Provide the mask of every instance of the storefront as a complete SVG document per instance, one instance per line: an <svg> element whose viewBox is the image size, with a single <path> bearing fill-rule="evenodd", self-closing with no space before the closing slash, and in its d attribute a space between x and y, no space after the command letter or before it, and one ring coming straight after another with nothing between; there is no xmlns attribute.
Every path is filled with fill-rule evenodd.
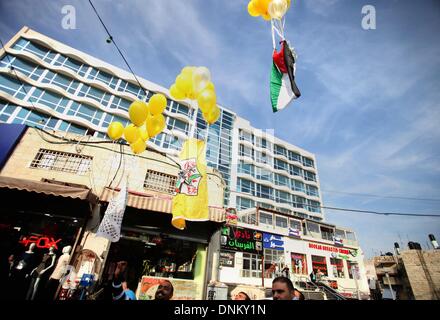
<svg viewBox="0 0 440 320"><path fill-rule="evenodd" d="M220 228L222 222L225 218L223 209L210 207L210 221L196 222L186 221L186 230L178 230L171 225L171 198L148 196L138 192L129 192L127 204L122 225L121 239L117 243L112 243L106 260L101 279L101 286L106 287L112 279L118 261L127 261L127 267L126 277L128 287L136 293L137 299L144 300L154 299L155 292L161 280L166 279L170 281L174 288L173 300L203 300L207 282L205 278L206 271L207 247L213 233ZM110 199L113 193L108 190L103 193L102 201ZM106 208L106 201L102 208L102 215Z"/></svg>
<svg viewBox="0 0 440 320"><path fill-rule="evenodd" d="M85 224L89 218L93 204L97 203L97 197L86 187L63 184L53 181L34 181L1 176L0 181L0 193L3 201L0 211L0 237L2 262L8 261L6 268L2 268L2 279L7 285L7 289L1 290L7 294L7 299L30 300L51 300L56 292L59 282L54 286L49 286L51 276L63 251L69 251L69 257L75 255L78 242L84 229Z"/></svg>

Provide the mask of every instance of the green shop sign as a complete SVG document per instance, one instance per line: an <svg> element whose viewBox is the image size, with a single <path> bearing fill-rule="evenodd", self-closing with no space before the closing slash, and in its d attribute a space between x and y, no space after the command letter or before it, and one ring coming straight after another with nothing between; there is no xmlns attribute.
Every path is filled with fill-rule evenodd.
<svg viewBox="0 0 440 320"><path fill-rule="evenodd" d="M223 226L221 233L221 248L224 250L230 250L258 254L262 252L262 232L257 231L249 229L236 227L232 226Z"/></svg>

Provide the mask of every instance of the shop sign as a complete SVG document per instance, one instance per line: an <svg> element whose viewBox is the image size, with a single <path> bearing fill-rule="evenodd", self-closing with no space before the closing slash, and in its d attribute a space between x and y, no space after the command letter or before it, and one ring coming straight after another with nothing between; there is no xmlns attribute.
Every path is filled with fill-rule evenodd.
<svg viewBox="0 0 440 320"><path fill-rule="evenodd" d="M172 283L174 290L172 300L195 300L200 299L200 289L197 283L193 280L189 280L169 278L162 278L143 276L140 285L140 290L137 298L140 300L150 300L154 299L156 291L160 283L166 280Z"/></svg>
<svg viewBox="0 0 440 320"><path fill-rule="evenodd" d="M265 248L277 250L284 250L284 244L283 237L281 236L268 233L263 233L263 247Z"/></svg>
<svg viewBox="0 0 440 320"><path fill-rule="evenodd" d="M289 227L289 236L292 237L300 237L300 230L299 230L295 228Z"/></svg>
<svg viewBox="0 0 440 320"><path fill-rule="evenodd" d="M220 257L219 262L220 266L230 267L234 267L235 265L235 253L233 252L220 252Z"/></svg>
<svg viewBox="0 0 440 320"><path fill-rule="evenodd" d="M349 250L345 249L332 247L328 246L321 245L313 243L309 243L309 248L319 250L331 252L338 253L342 254L347 255L350 253Z"/></svg>
<svg viewBox="0 0 440 320"><path fill-rule="evenodd" d="M249 229L230 226L223 226L221 233L221 245L222 249L254 253L259 254L262 250L262 232L257 231Z"/></svg>
<svg viewBox="0 0 440 320"><path fill-rule="evenodd" d="M237 225L238 218L236 209L232 208L228 208L227 210L226 208L226 224L231 225Z"/></svg>
<svg viewBox="0 0 440 320"><path fill-rule="evenodd" d="M54 247L54 249L58 249L57 243L59 243L62 239L55 240L53 237L49 237L41 236L42 237L34 236L27 237L25 237L18 242L22 244L26 247L32 243L35 243L37 248L47 248Z"/></svg>

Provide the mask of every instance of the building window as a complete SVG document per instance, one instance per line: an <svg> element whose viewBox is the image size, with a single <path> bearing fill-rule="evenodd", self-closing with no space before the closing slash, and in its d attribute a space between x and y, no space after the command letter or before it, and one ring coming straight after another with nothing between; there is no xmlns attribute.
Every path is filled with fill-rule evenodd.
<svg viewBox="0 0 440 320"><path fill-rule="evenodd" d="M288 155L288 157L290 161L294 161L301 162L301 158L300 154L297 153L289 150Z"/></svg>
<svg viewBox="0 0 440 320"><path fill-rule="evenodd" d="M326 240L333 241L334 233L333 229L332 229L325 227L322 226L320 227L321 231L321 235L322 239Z"/></svg>
<svg viewBox="0 0 440 320"><path fill-rule="evenodd" d="M275 218L275 222L277 227L283 228L287 228L287 218L285 217L280 216L276 215Z"/></svg>
<svg viewBox="0 0 440 320"><path fill-rule="evenodd" d="M252 149L241 144L240 145L239 156L246 156L252 159L254 158L253 155L253 149Z"/></svg>
<svg viewBox="0 0 440 320"><path fill-rule="evenodd" d="M310 185L307 185L306 191L307 189L307 195L312 196L319 197L318 188Z"/></svg>
<svg viewBox="0 0 440 320"><path fill-rule="evenodd" d="M303 182L292 179L291 182L291 187L294 191L301 192L305 193L305 186Z"/></svg>
<svg viewBox="0 0 440 320"><path fill-rule="evenodd" d="M237 208L238 210L242 210L251 208L255 207L255 204L253 200L251 199L239 197L237 197ZM255 224L256 218L255 220L255 216L252 221L252 224ZM249 223L251 222L246 222Z"/></svg>
<svg viewBox="0 0 440 320"><path fill-rule="evenodd" d="M260 212L259 217L259 222L260 224L264 224L268 225L273 226L273 216L272 214Z"/></svg>
<svg viewBox="0 0 440 320"><path fill-rule="evenodd" d="M320 229L318 224L308 221L306 222L307 226L307 234L308 234L316 238L320 238Z"/></svg>
<svg viewBox="0 0 440 320"><path fill-rule="evenodd" d="M315 274L320 270L325 276L328 276L326 258L321 256L316 256L312 255L312 268Z"/></svg>
<svg viewBox="0 0 440 320"><path fill-rule="evenodd" d="M243 265L241 275L242 277L261 278L261 258L257 255L255 254L243 253Z"/></svg>
<svg viewBox="0 0 440 320"><path fill-rule="evenodd" d="M313 169L314 165L314 161L311 159L304 157L302 157L302 161L303 165L307 167L312 167Z"/></svg>
<svg viewBox="0 0 440 320"><path fill-rule="evenodd" d="M282 155L286 157L287 159L287 150L283 147L275 144L274 147L274 154L278 155Z"/></svg>
<svg viewBox="0 0 440 320"><path fill-rule="evenodd" d="M308 272L306 255L301 253L296 253L292 252L291 255L292 268L292 272L296 274L308 275Z"/></svg>
<svg viewBox="0 0 440 320"><path fill-rule="evenodd" d="M51 170L72 173L80 175L84 175L89 172L92 162L92 157L83 155L64 152L44 149L40 149L36 156L33 160L30 166L32 168Z"/></svg>
<svg viewBox="0 0 440 320"><path fill-rule="evenodd" d="M358 269L358 264L356 262L347 260L347 264L348 274L350 279L354 279L353 275L354 273L355 277Z"/></svg>
<svg viewBox="0 0 440 320"><path fill-rule="evenodd" d="M247 142L253 143L253 141L252 134L242 130L240 130L239 135L239 139L245 141L249 141Z"/></svg>
<svg viewBox="0 0 440 320"><path fill-rule="evenodd" d="M308 181L315 181L316 183L316 175L313 173L305 170L304 173L304 179Z"/></svg>
<svg viewBox="0 0 440 320"><path fill-rule="evenodd" d="M255 193L255 184L251 181L245 179L239 178L238 177L237 184L237 190L238 192L249 193L249 194L254 195Z"/></svg>
<svg viewBox="0 0 440 320"><path fill-rule="evenodd" d="M265 278L268 278L275 277L276 273L281 271L280 268L281 264L284 259L284 250L264 249L264 262Z"/></svg>
<svg viewBox="0 0 440 320"><path fill-rule="evenodd" d="M301 232L302 228L301 225L301 221L300 221L293 219L289 219L289 227L294 230L297 230Z"/></svg>
<svg viewBox="0 0 440 320"><path fill-rule="evenodd" d="M289 171L291 175L296 176L302 176L302 169L294 165L289 165Z"/></svg>
<svg viewBox="0 0 440 320"><path fill-rule="evenodd" d="M284 161L278 159L274 159L274 167L275 169L287 171L288 169L288 163Z"/></svg>
<svg viewBox="0 0 440 320"><path fill-rule="evenodd" d="M345 276L343 264L343 260L342 259L330 258L330 262L332 266L333 269L333 273L334 277L340 278L344 278Z"/></svg>
<svg viewBox="0 0 440 320"><path fill-rule="evenodd" d="M176 182L177 177L176 176L163 173L151 170L147 170L147 172L144 183L144 188L151 190L157 191L170 194L174 194Z"/></svg>

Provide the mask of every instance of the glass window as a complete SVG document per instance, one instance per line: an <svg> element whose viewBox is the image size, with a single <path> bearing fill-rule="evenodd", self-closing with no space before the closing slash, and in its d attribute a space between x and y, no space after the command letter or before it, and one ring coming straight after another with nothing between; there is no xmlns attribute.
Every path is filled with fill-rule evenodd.
<svg viewBox="0 0 440 320"><path fill-rule="evenodd" d="M255 204L253 200L251 199L239 197L237 197L237 208L238 210L242 210L255 207Z"/></svg>
<svg viewBox="0 0 440 320"><path fill-rule="evenodd" d="M345 276L344 270L343 261L342 259L332 258L330 258L330 262L332 266L333 270L333 276L339 278L344 278Z"/></svg>
<svg viewBox="0 0 440 320"><path fill-rule="evenodd" d="M249 141L247 142L253 143L253 138L252 134L241 129L240 128L239 136L240 140Z"/></svg>
<svg viewBox="0 0 440 320"><path fill-rule="evenodd" d="M275 218L275 223L277 227L283 228L287 228L287 223L288 219L285 217L280 216L276 215Z"/></svg>
<svg viewBox="0 0 440 320"><path fill-rule="evenodd" d="M303 230L302 229L301 225L301 221L300 221L293 219L289 219L289 224L290 228L294 229L295 231L295 229L299 231Z"/></svg>
<svg viewBox="0 0 440 320"><path fill-rule="evenodd" d="M245 156L249 157L253 159L253 149L250 148L241 144L240 143L240 148L239 155L241 156Z"/></svg>
<svg viewBox="0 0 440 320"><path fill-rule="evenodd" d="M291 182L291 187L294 191L301 192L305 192L305 186L303 182L292 179Z"/></svg>
<svg viewBox="0 0 440 320"><path fill-rule="evenodd" d="M177 130L182 132L188 135L189 125L189 124L178 119L173 118L169 117L168 120L168 129L171 130Z"/></svg>
<svg viewBox="0 0 440 320"><path fill-rule="evenodd" d="M319 273L318 272L318 270L322 272L325 276L328 276L326 258L322 256L316 256L312 255L312 267L315 274ZM320 278L319 280L317 276L317 279L319 282Z"/></svg>
<svg viewBox="0 0 440 320"><path fill-rule="evenodd" d="M237 181L237 191L240 192L248 193L254 195L255 193L255 187L253 182L246 179L238 178Z"/></svg>
<svg viewBox="0 0 440 320"><path fill-rule="evenodd" d="M260 224L264 224L268 225L273 226L273 214L261 212L260 210L259 217L259 222Z"/></svg>
<svg viewBox="0 0 440 320"><path fill-rule="evenodd" d="M297 153L289 150L288 153L288 157L290 161L294 161L301 162L301 158L300 154Z"/></svg>
<svg viewBox="0 0 440 320"><path fill-rule="evenodd" d="M305 198L299 196L293 195L292 196L292 200L294 207L299 208L304 208L304 207L306 200Z"/></svg>
<svg viewBox="0 0 440 320"><path fill-rule="evenodd" d="M289 171L291 175L296 176L302 176L302 169L294 165L289 165Z"/></svg>
<svg viewBox="0 0 440 320"><path fill-rule="evenodd" d="M243 268L241 274L242 277L244 277L261 278L262 275L261 270L262 269L261 262L261 258L257 255L255 254L243 253Z"/></svg>
<svg viewBox="0 0 440 320"><path fill-rule="evenodd" d="M292 252L291 255L292 268L292 272L296 274L308 275L307 260L306 255L301 253L296 253Z"/></svg>
<svg viewBox="0 0 440 320"><path fill-rule="evenodd" d="M273 190L271 187L259 184L257 184L256 187L256 196L259 197L269 199L273 199Z"/></svg>
<svg viewBox="0 0 440 320"><path fill-rule="evenodd" d="M272 174L271 172L267 170L262 168L256 167L255 170L256 174L256 178L262 180L268 181L272 181Z"/></svg>
<svg viewBox="0 0 440 320"><path fill-rule="evenodd" d="M274 148L274 154L282 155L287 157L287 150L283 147L279 145L276 145L275 143Z"/></svg>
<svg viewBox="0 0 440 320"><path fill-rule="evenodd" d="M288 163L279 159L274 159L274 168L279 170L283 170L287 171L288 169Z"/></svg>
<svg viewBox="0 0 440 320"><path fill-rule="evenodd" d="M336 229L335 232L335 236L342 239L346 239L345 231L344 230Z"/></svg>
<svg viewBox="0 0 440 320"><path fill-rule="evenodd" d="M304 166L309 167L314 167L314 161L311 159L306 157L302 157L303 162L302 160L302 162Z"/></svg>
<svg viewBox="0 0 440 320"><path fill-rule="evenodd" d="M319 197L318 188L314 186L308 185L307 186L307 195L318 197Z"/></svg>
<svg viewBox="0 0 440 320"><path fill-rule="evenodd" d="M248 175L254 176L255 172L254 169L254 165L247 163L246 163L241 160L238 166L238 172L241 173L250 174Z"/></svg>
<svg viewBox="0 0 440 320"><path fill-rule="evenodd" d="M276 193L276 202L283 203L291 204L291 195L288 193L283 191L277 190Z"/></svg>
<svg viewBox="0 0 440 320"><path fill-rule="evenodd" d="M320 238L320 229L318 224L308 221L306 222L307 228L307 233L310 234L315 237Z"/></svg>
<svg viewBox="0 0 440 320"><path fill-rule="evenodd" d="M263 252L264 252L264 262L265 278L271 278L276 276L277 270L279 273L279 266L281 262L284 258L284 252L283 250L279 250L269 249L265 248Z"/></svg>
<svg viewBox="0 0 440 320"><path fill-rule="evenodd" d="M289 178L283 175L276 173L274 173L274 180L276 185L289 187Z"/></svg>
<svg viewBox="0 0 440 320"><path fill-rule="evenodd" d="M305 180L310 181L316 181L316 175L314 173L304 170L304 176Z"/></svg>
<svg viewBox="0 0 440 320"><path fill-rule="evenodd" d="M358 270L358 263L354 261L351 261L347 260L347 264L348 274L350 279L354 279L353 274L356 275L356 274Z"/></svg>

